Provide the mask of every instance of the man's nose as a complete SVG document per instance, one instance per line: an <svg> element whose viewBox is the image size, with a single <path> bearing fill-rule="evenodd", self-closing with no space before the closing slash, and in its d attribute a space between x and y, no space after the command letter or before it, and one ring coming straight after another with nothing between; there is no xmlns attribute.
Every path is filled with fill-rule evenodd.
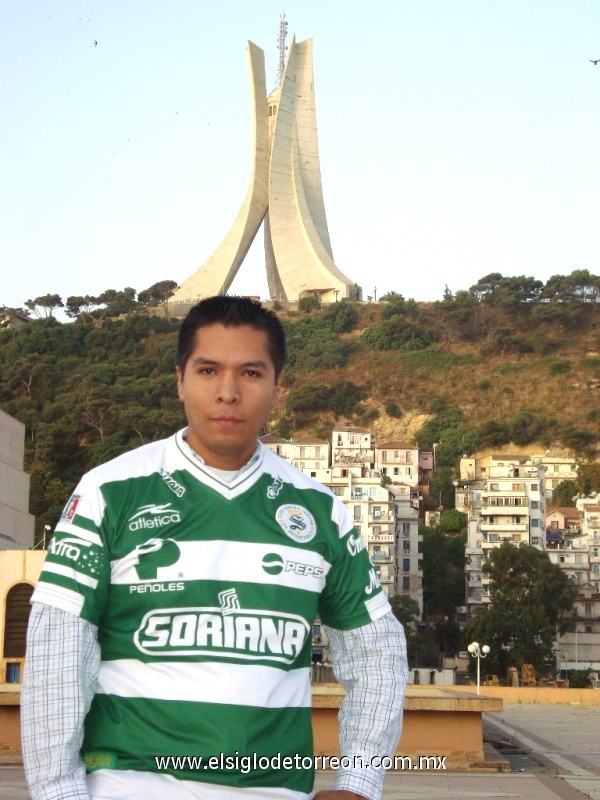
<svg viewBox="0 0 600 800"><path fill-rule="evenodd" d="M221 377L218 389L218 400L227 403L234 403L238 401L240 396L238 380L235 375L224 373Z"/></svg>

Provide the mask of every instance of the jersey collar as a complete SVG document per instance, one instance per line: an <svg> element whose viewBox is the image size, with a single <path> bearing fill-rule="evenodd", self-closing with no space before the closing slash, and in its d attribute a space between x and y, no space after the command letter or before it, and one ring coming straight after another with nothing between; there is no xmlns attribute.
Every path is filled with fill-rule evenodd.
<svg viewBox="0 0 600 800"><path fill-rule="evenodd" d="M177 449L185 461L185 468L199 480L225 497L231 500L251 487L261 475L265 450L262 443L258 442L255 452L247 463L240 468L232 479L228 481L220 479L217 472L206 465L202 457L191 448L185 439L188 427L175 434L174 438Z"/></svg>

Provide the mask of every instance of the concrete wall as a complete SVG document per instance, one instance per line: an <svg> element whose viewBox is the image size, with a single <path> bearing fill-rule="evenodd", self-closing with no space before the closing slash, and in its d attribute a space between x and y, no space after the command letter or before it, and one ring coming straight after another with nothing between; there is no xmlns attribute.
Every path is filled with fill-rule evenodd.
<svg viewBox="0 0 600 800"><path fill-rule="evenodd" d="M500 698L506 703L529 704L554 704L600 706L600 689L564 689L552 687L502 687L486 686L481 689L483 695L496 698ZM473 693L474 686L453 686L453 691Z"/></svg>
<svg viewBox="0 0 600 800"><path fill-rule="evenodd" d="M0 549L20 549L33 547L35 518L28 513L30 480L28 475L23 470L25 426L17 420L0 411Z"/></svg>

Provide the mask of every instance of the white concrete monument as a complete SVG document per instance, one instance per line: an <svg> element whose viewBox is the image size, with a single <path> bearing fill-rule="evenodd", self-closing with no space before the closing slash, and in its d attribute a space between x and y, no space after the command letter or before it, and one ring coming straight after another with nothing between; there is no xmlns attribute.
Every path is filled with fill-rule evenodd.
<svg viewBox="0 0 600 800"><path fill-rule="evenodd" d="M312 53L312 40L296 43L293 36L288 49L285 44L287 23L283 14L280 21L279 48L280 56L277 86L267 98L263 50L251 42L246 45L252 103L253 135L253 159L250 183L242 205L231 227L217 248L200 269L178 287L169 302L190 304L205 297L227 293L264 219L265 256L269 291L272 299L296 301L306 296L317 296L324 304L344 298L361 299L361 288L346 277L334 263L323 198L318 147Z"/></svg>

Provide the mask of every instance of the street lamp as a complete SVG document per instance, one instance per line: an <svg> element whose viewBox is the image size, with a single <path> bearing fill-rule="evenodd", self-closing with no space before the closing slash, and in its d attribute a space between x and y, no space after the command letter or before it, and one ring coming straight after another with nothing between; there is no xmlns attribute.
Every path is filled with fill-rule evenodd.
<svg viewBox="0 0 600 800"><path fill-rule="evenodd" d="M477 694L480 695L480 660L488 655L490 651L490 647L486 645L481 646L476 641L468 645L468 651L472 657L477 658Z"/></svg>

